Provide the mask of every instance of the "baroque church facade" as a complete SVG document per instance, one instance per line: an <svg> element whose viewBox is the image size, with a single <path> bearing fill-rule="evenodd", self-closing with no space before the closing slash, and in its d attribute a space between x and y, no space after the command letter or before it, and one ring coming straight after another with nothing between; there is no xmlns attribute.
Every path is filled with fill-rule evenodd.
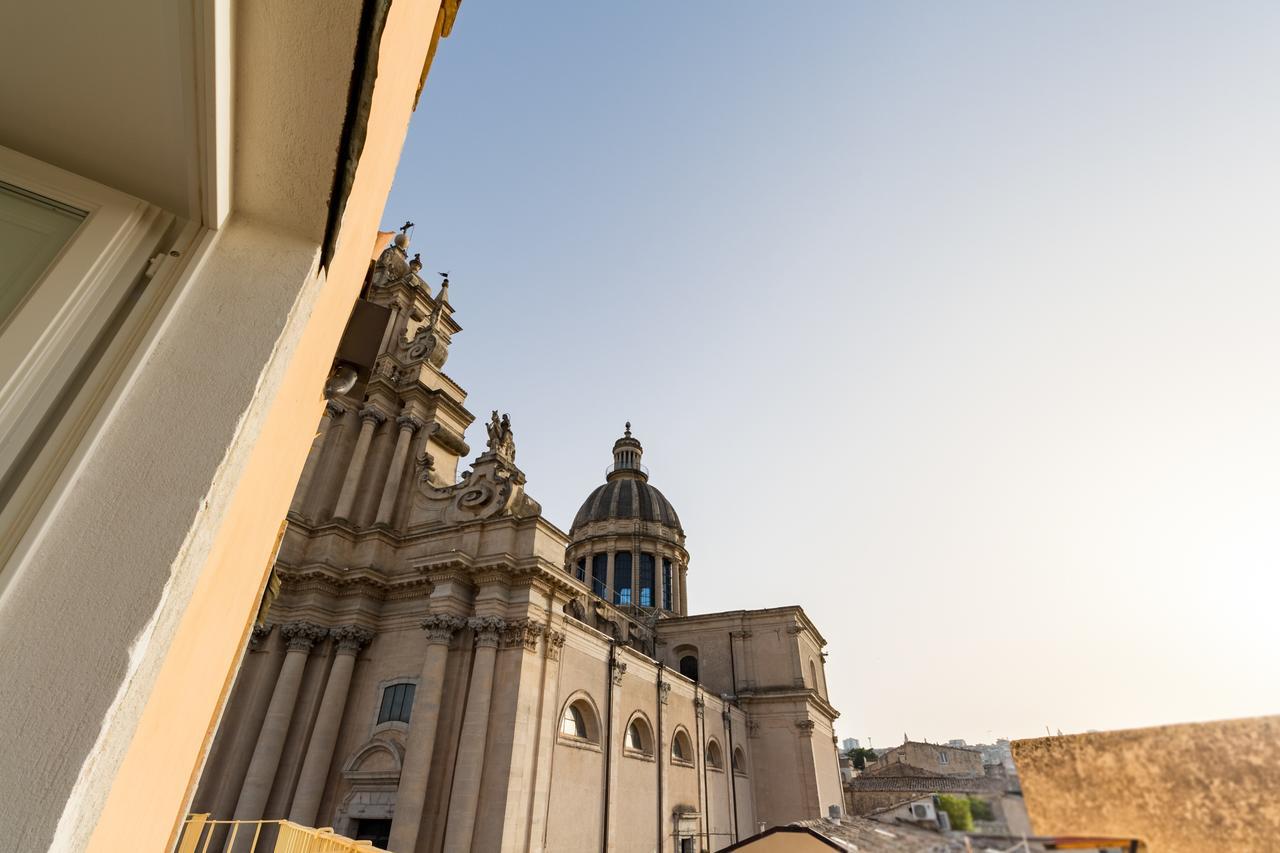
<svg viewBox="0 0 1280 853"><path fill-rule="evenodd" d="M192 810L219 819L287 819L363 839L396 853L487 851L710 851L725 847L767 826L823 816L842 796L821 635L799 606L693 615L688 614L689 555L677 510L649 480L641 443L626 426L603 482L587 495L567 534L543 516L516 462L516 444L509 418L494 411L487 424L486 448L459 477L459 462L468 456L466 392L441 370L457 332L446 279L432 291L403 231L376 257L347 337L363 334L373 363L333 393L296 490L266 596L198 786ZM379 320L357 328L362 307Z"/></svg>

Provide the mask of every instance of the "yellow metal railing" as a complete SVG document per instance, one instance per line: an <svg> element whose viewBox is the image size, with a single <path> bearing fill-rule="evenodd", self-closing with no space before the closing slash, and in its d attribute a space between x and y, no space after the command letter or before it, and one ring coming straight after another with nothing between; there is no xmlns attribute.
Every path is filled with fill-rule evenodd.
<svg viewBox="0 0 1280 853"><path fill-rule="evenodd" d="M175 853L281 853L386 853L368 841L357 841L335 834L331 828L311 828L285 820L210 820L208 814L190 814L185 820Z"/></svg>

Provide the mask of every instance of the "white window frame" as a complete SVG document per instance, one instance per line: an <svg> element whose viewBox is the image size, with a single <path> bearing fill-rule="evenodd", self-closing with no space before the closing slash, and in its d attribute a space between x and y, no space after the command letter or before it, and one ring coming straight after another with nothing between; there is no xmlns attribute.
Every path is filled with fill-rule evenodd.
<svg viewBox="0 0 1280 853"><path fill-rule="evenodd" d="M86 217L0 332L0 479L7 475L135 283L175 217L156 206L8 148L0 147L0 180L24 190L86 212Z"/></svg>

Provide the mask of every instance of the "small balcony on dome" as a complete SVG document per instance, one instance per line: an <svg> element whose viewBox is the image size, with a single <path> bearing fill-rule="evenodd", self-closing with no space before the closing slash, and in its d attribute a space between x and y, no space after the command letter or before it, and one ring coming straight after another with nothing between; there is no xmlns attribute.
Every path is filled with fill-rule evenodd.
<svg viewBox="0 0 1280 853"><path fill-rule="evenodd" d="M620 458L605 468L605 474L606 480L613 474L620 472L628 472L640 475L647 480L649 476L649 470L646 466L639 462L638 458L626 460Z"/></svg>

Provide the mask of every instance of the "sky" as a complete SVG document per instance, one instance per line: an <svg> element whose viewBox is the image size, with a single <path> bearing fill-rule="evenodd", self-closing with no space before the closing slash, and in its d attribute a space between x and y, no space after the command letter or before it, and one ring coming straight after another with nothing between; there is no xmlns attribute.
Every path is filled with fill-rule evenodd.
<svg viewBox="0 0 1280 853"><path fill-rule="evenodd" d="M446 371L470 391L467 406L483 422L492 408L510 413L528 491L562 530L603 475L613 442L630 419L656 486L675 504L687 535L691 613L800 604L828 641L827 679L840 735L885 747L911 739L985 741L1280 712L1280 100L1280 3L700 2L687 4L466 2L437 55L402 156L383 227L410 220L428 272L448 270L459 323ZM483 448L480 422L467 435Z"/></svg>

